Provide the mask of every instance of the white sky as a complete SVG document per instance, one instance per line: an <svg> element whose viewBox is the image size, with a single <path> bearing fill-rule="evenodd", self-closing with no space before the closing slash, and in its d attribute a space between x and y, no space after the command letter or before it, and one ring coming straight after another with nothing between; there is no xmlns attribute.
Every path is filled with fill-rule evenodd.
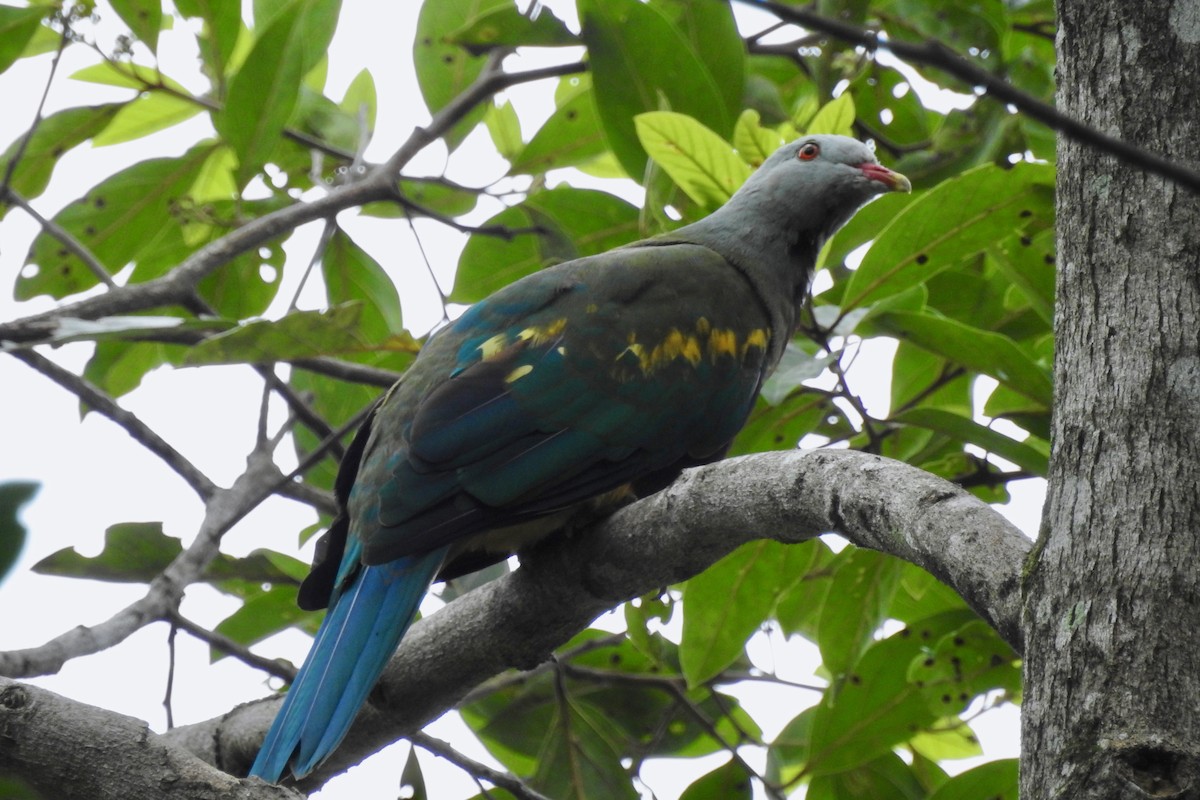
<svg viewBox="0 0 1200 800"><path fill-rule="evenodd" d="M69 545L90 556L100 551L105 527L126 521L163 521L167 533L189 542L201 518L202 506L184 483L110 421L93 413L79 423L77 399L14 359L0 357L0 480L39 480L43 488L22 515L31 535L17 569L0 587L5 623L0 629L0 650L36 646L76 625L99 623L144 594L144 586L83 582L37 576L28 569L44 556ZM224 487L240 473L254 436L261 382L247 367L151 372L140 388L120 401ZM414 81L410 53L415 16L409 9L387 12L385 4L348 1L331 52L327 94L336 99L364 66L373 73L379 93L378 128L367 158L381 161L428 115ZM156 731L166 727L162 702L167 674L166 625L157 623L139 632L117 648L68 663L60 674L31 681L64 695L149 721ZM199 721L267 692L261 674L228 659L209 667L207 646L179 633L173 708L177 724ZM151 156L179 154L189 143L212 132L203 114L176 128L177 133L94 150L87 144L62 158L49 190L34 205L47 217L116 169ZM350 212L339 219L401 285L406 324L419 333L440 318L426 271L407 225L397 220L356 219ZM240 555L262 546L294 552L295 533L316 518L309 510L289 501L273 500L248 516L225 538L225 551ZM6 112L0 119L0 149L19 135L31 121L51 63L48 55L19 62L0 77ZM328 785L318 796L327 800L394 796L407 746L400 743ZM88 50L74 46L63 59L46 110L127 98L130 92L67 80L73 72L96 61ZM0 284L9 287L19 272L37 227L22 211L12 209L0 225ZM481 132L452 161L449 177L474 186L499 178L507 169ZM762 635L751 646L755 661L766 667L795 666L790 677L803 681L811 675L813 647ZM205 86L197 71L191 35L181 28L160 38L163 71L199 93ZM781 715L779 690L755 686L736 692L770 736L813 698L798 695ZM440 280L447 289L464 237L432 223L418 225L422 242ZM1002 708L975 721L989 759L1017 754L1016 710ZM479 790L464 773L422 753L427 782L437 798L472 797ZM643 772L660 799L676 797L690 779L724 761L717 755L702 769L659 762ZM182 613L202 624L212 626L236 608L236 602L200 585L189 590ZM1015 485L1016 502L1001 510L1031 536L1036 532L1043 491L1040 480ZM308 225L289 244L290 269L269 316L280 314L295 289L296 263L308 261L319 229ZM544 85L512 90L528 138L548 112ZM478 759L491 761L452 713L428 729ZM301 663L309 638L291 632L256 648ZM8 288L0 288L0 320L21 317L55 306L45 298L16 304ZM92 346L74 344L42 352L74 371L82 370ZM444 150L435 144L411 165L409 173L441 174L446 164ZM887 385L864 386L868 402L886 408ZM96 36L105 47L113 40L109 13ZM572 2L548 2L563 19L573 19ZM499 208L491 204L468 221L480 222ZM761 767L761 754L747 753L747 759ZM305 305L317 305L321 298L313 292ZM542 63L526 57L524 68Z"/></svg>

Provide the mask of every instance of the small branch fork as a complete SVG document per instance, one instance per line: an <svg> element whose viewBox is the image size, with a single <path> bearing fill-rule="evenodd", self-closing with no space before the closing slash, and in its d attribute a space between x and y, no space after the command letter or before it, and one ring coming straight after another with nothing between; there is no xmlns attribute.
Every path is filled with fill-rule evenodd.
<svg viewBox="0 0 1200 800"><path fill-rule="evenodd" d="M869 52L884 48L907 62L938 68L974 86L981 87L988 96L1011 105L1029 117L1073 139L1174 182L1195 192L1200 192L1200 172L1091 127L1076 119L1057 110L1053 105L1019 89L959 54L937 39L914 43L883 38L875 31L839 21L811 11L802 6L786 5L770 0L737 0L744 4L768 10L780 19L864 48Z"/></svg>
<svg viewBox="0 0 1200 800"><path fill-rule="evenodd" d="M118 424L183 478L206 504L205 518L194 542L152 583L146 596L98 626L75 628L35 648L0 653L0 676L25 677L55 673L70 659L112 647L143 626L176 613L184 588L197 580L217 553L220 537L244 515L274 493L297 497L331 510L326 497L298 491L292 479L339 446L341 438L361 422L366 409L346 425L326 436L319 447L290 475L282 476L267 452L257 451L249 457L247 470L228 491L218 487L177 450L96 386L31 350L10 346L10 354L48 377ZM0 325L0 343L38 342L53 336L62 318L92 319L170 305L197 308L197 282L237 255L310 221L332 218L340 210L394 197L396 177L414 155L439 137L481 101L508 86L583 71L584 64L574 63L518 73L504 73L497 62L484 71L473 85L433 117L429 125L417 129L385 164L374 168L362 180L334 188L317 200L293 205L253 221L201 249L163 277L143 283L114 287L104 294L63 305L56 310ZM386 387L398 378L393 372L323 358L297 360L296 366L331 376ZM259 373L292 406L293 414L315 430L328 431L329 427L266 366ZM86 251L82 257L107 276L107 270ZM6 185L5 196L14 199Z"/></svg>

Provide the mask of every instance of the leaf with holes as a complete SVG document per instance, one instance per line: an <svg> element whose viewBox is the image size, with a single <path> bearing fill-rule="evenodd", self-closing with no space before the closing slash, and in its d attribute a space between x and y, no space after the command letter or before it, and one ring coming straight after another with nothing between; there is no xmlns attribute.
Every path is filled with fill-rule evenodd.
<svg viewBox="0 0 1200 800"><path fill-rule="evenodd" d="M986 249L1040 219L1052 219L1054 167L1047 165L1021 163L1005 169L989 164L943 182L905 206L877 236L846 288L842 307L848 309L875 302L916 285L967 257Z"/></svg>
<svg viewBox="0 0 1200 800"><path fill-rule="evenodd" d="M177 204L195 180L213 145L199 145L178 158L161 158L140 162L106 179L54 216L53 221L68 232L94 255L110 274L114 274L173 231L178 235L178 226L172 219ZM96 275L61 243L47 232L43 232L35 239L25 263L38 266L35 274L25 272L17 279L14 295L22 300L41 295L61 298L87 289L99 283Z"/></svg>

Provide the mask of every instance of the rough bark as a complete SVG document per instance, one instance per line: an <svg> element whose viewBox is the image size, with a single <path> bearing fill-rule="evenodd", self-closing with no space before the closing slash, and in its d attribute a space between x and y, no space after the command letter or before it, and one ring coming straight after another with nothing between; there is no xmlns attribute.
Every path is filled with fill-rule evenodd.
<svg viewBox="0 0 1200 800"><path fill-rule="evenodd" d="M1200 798L1200 408L1200 196L1093 151L1060 139L1058 183L1058 281L1053 448L1044 531L1027 579L1022 786L1023 798ZM1194 0L1142 3L1129 0L1059 0L1059 109L1084 122L1194 167L1200 147L1200 8Z"/></svg>
<svg viewBox="0 0 1200 800"><path fill-rule="evenodd" d="M857 544L897 555L919 564L954 587L1019 649L1019 576L1031 542L987 504L939 478L898 462L853 451L791 451L753 455L689 471L663 492L631 505L573 537L557 537L530 553L519 570L463 596L413 626L344 744L301 788L311 791L333 775L440 715L481 682L505 669L533 667L604 611L626 599L691 577L742 543L762 536L795 543L835 529ZM136 788L115 782L130 797L154 797L154 786L171 784L171 797L282 796L255 792L255 783L228 777L244 774L277 708L277 698L247 704L213 719L154 736L141 723L37 690L0 678L0 771L23 775L39 786L56 785L56 798L100 798L89 771L94 752L81 744L93 737L102 744L109 775L140 770L148 758L159 764ZM227 772L201 770L185 750Z"/></svg>

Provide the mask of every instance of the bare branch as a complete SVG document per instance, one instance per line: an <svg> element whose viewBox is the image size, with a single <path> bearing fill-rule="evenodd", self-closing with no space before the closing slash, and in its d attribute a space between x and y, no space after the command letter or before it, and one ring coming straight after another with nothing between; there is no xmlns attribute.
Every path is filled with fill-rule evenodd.
<svg viewBox="0 0 1200 800"><path fill-rule="evenodd" d="M5 775L18 775L38 796L63 800L175 800L222 797L231 800L304 800L296 790L248 779L239 780L215 768L151 732L143 721L71 700L41 688L0 678L0 761Z"/></svg>
<svg viewBox="0 0 1200 800"><path fill-rule="evenodd" d="M767 9L781 19L865 48L869 51L884 49L907 61L940 69L974 86L982 87L990 97L1013 106L1026 115L1069 137L1192 190L1200 193L1200 172L1107 134L1057 110L1053 105L1019 89L954 51L937 39L916 43L881 38L877 32L820 15L800 6L785 5L771 0L738 0L743 3Z"/></svg>
<svg viewBox="0 0 1200 800"><path fill-rule="evenodd" d="M171 609L166 616L166 621L217 649L255 668L289 682L295 678L296 668L280 660L267 658L256 654L248 648L220 633L209 630L182 616L177 609Z"/></svg>
<svg viewBox="0 0 1200 800"><path fill-rule="evenodd" d="M987 504L929 473L888 459L850 451L788 451L747 456L688 471L668 489L625 508L586 531L556 538L522 556L522 568L463 596L412 626L342 748L302 786L311 789L383 746L416 731L459 701L471 688L509 668L531 669L606 610L625 600L690 578L747 540L768 537L791 544L836 530L858 545L891 553L927 569L960 593L1018 652L1021 648L1019 583L1023 561L1032 543ZM177 729L180 742L237 775L246 770L279 702L270 699L237 709L224 718Z"/></svg>
<svg viewBox="0 0 1200 800"><path fill-rule="evenodd" d="M333 216L339 211L377 200L389 199L394 191L394 183L403 167L419 152L447 131L477 104L495 92L513 85L586 71L586 64L576 62L516 73L487 70L469 87L435 115L428 126L415 129L408 139L383 165L375 167L361 180L333 188L324 196L309 202L298 203L254 220L198 250L164 276L142 283L126 285L101 296L87 298L11 323L0 324L0 341L19 343L44 340L53 336L58 327L58 320L67 317L90 319L166 306L186 306L192 301L194 288L199 281L236 256L288 232L305 223Z"/></svg>
<svg viewBox="0 0 1200 800"><path fill-rule="evenodd" d="M118 287L110 273L91 251L62 226L40 214L26 199L10 187L0 189L0 202L9 202L25 211L49 235L61 243L66 250L77 257L99 281L110 289Z"/></svg>
<svg viewBox="0 0 1200 800"><path fill-rule="evenodd" d="M90 627L80 625L38 647L0 653L0 675L11 677L28 677L55 673L70 659L108 649L146 625L161 619L177 608L186 587L199 579L204 570L217 554L221 536L248 513L322 458L330 444L358 426L372 409L371 404L319 444L289 475L282 475L267 453L256 451L250 455L248 467L230 489L219 489L206 501L206 512L195 540L160 574L152 581L146 595L101 624Z"/></svg>
<svg viewBox="0 0 1200 800"><path fill-rule="evenodd" d="M448 761L474 776L483 779L523 800L551 800L510 774L495 770L455 750L449 743L419 731L408 738L414 745Z"/></svg>
<svg viewBox="0 0 1200 800"><path fill-rule="evenodd" d="M89 382L32 350L13 350L10 354L77 396L90 407L107 417L120 426L134 439L160 458L174 471L184 479L202 499L209 500L217 491L217 486L186 458L132 413L118 405L111 397Z"/></svg>
<svg viewBox="0 0 1200 800"><path fill-rule="evenodd" d="M4 176L0 183L0 201L10 197L11 179L24 155L27 148L44 116L44 110L46 101L60 62L62 54L69 40L69 29L64 27L60 37L40 99L32 122L29 128L6 167Z"/></svg>

